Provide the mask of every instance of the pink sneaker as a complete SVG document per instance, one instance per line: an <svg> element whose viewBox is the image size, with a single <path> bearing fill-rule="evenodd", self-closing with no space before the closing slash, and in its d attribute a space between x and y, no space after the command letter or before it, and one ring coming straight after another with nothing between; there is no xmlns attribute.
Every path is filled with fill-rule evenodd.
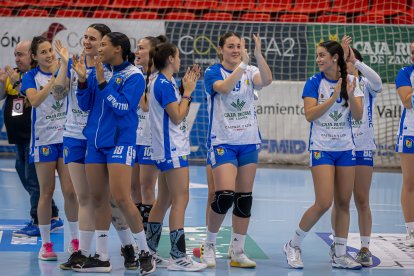
<svg viewBox="0 0 414 276"><path fill-rule="evenodd" d="M55 252L53 250L53 243L49 242L44 244L43 244L39 253L38 257L40 260L47 261L55 261L57 260L57 256Z"/></svg>
<svg viewBox="0 0 414 276"><path fill-rule="evenodd" d="M70 243L69 242L68 250L69 254L73 254L73 253L78 251L79 249L79 240L77 239L72 239Z"/></svg>

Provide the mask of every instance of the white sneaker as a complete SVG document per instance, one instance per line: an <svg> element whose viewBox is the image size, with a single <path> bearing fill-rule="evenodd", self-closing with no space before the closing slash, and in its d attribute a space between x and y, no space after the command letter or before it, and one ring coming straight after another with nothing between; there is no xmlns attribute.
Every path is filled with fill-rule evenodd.
<svg viewBox="0 0 414 276"><path fill-rule="evenodd" d="M301 249L298 247L292 247L290 246L290 242L289 242L284 245L283 250L286 256L287 262L290 267L298 269L302 269L303 267L303 262L301 256Z"/></svg>
<svg viewBox="0 0 414 276"><path fill-rule="evenodd" d="M216 265L216 256L215 245L212 243L203 242L201 246L200 247L200 261L205 264L208 266L206 267L215 267Z"/></svg>
<svg viewBox="0 0 414 276"><path fill-rule="evenodd" d="M256 262L247 257L247 255L243 252L245 251L238 252L234 252L234 250L232 250L230 254L231 257L230 266L234 267L247 268L252 268L256 267Z"/></svg>
<svg viewBox="0 0 414 276"><path fill-rule="evenodd" d="M335 254L335 242L331 242L333 243L330 245L329 257L330 255L331 260L332 260Z"/></svg>
<svg viewBox="0 0 414 276"><path fill-rule="evenodd" d="M158 254L154 254L153 257L156 263L156 267L159 268L167 268L169 265L169 260L163 258L159 255Z"/></svg>
<svg viewBox="0 0 414 276"><path fill-rule="evenodd" d="M404 243L406 246L410 247L414 247L414 231L410 231L406 237L406 239Z"/></svg>
<svg viewBox="0 0 414 276"><path fill-rule="evenodd" d="M187 271L191 272L198 271L205 269L207 265L208 264L195 262L193 259L186 255L185 257L177 259L170 259L169 263L168 270L179 271Z"/></svg>
<svg viewBox="0 0 414 276"><path fill-rule="evenodd" d="M228 258L231 259L231 256L233 247L231 243L230 242L228 249Z"/></svg>
<svg viewBox="0 0 414 276"><path fill-rule="evenodd" d="M337 257L334 255L332 262L332 267L337 268L354 270L358 270L362 268L361 264L357 262L350 256L346 254L345 255L338 257Z"/></svg>

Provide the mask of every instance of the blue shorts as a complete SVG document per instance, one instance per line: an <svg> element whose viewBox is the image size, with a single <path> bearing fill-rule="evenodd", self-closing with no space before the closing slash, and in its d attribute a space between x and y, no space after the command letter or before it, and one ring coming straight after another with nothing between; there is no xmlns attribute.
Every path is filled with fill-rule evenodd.
<svg viewBox="0 0 414 276"><path fill-rule="evenodd" d="M64 144L63 152L64 162L65 164L72 163L78 163L83 164L85 163L85 159L87 144L87 140L81 139L77 139L69 137L63 137L63 146Z"/></svg>
<svg viewBox="0 0 414 276"><path fill-rule="evenodd" d="M373 157L373 151L371 150L366 150L362 151L355 151L356 159L356 166L368 166L372 167L374 166Z"/></svg>
<svg viewBox="0 0 414 276"><path fill-rule="evenodd" d="M93 145L87 145L87 150L85 160L85 164L123 164L127 165L132 166L134 165L135 157L135 145L116 146L109 148L102 148L98 149Z"/></svg>
<svg viewBox="0 0 414 276"><path fill-rule="evenodd" d="M157 168L162 172L173 169L178 168L188 167L189 165L188 158L185 154L184 156L174 157L170 159L156 160L155 163Z"/></svg>
<svg viewBox="0 0 414 276"><path fill-rule="evenodd" d="M30 163L46 162L50 162L57 161L58 159L63 157L63 143L58 143L60 144L55 144L39 146L32 147L32 150L30 156Z"/></svg>
<svg viewBox="0 0 414 276"><path fill-rule="evenodd" d="M398 139L396 147L396 152L403 153L414 154L414 136L412 136L402 135L398 137Z"/></svg>
<svg viewBox="0 0 414 276"><path fill-rule="evenodd" d="M230 163L237 167L240 167L249 164L254 163L258 164L258 157L260 149L260 144L236 145L231 145L223 144L219 145L213 146L213 149L210 153L210 160L212 168L214 168L227 163Z"/></svg>
<svg viewBox="0 0 414 276"><path fill-rule="evenodd" d="M136 145L136 157L135 162L141 165L155 165L156 163L155 161L151 159L152 150L151 146L140 145Z"/></svg>
<svg viewBox="0 0 414 276"><path fill-rule="evenodd" d="M353 150L343 151L325 151L311 150L310 153L310 167L321 165L344 166L355 166L356 164L356 159L355 154Z"/></svg>

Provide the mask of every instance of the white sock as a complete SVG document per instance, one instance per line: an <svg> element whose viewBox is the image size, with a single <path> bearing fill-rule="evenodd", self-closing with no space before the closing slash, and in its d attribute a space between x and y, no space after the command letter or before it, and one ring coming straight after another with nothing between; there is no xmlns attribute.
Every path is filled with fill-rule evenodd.
<svg viewBox="0 0 414 276"><path fill-rule="evenodd" d="M86 231L80 230L79 233L79 248L84 256L87 256L92 255L91 249L92 243L93 238L95 233L94 231Z"/></svg>
<svg viewBox="0 0 414 276"><path fill-rule="evenodd" d="M345 238L336 237L334 238L335 246L335 256L337 257L344 256L346 253L347 239Z"/></svg>
<svg viewBox="0 0 414 276"><path fill-rule="evenodd" d="M133 243L132 234L130 228L128 228L124 230L117 230L117 233L123 247L125 247L127 245L132 245Z"/></svg>
<svg viewBox="0 0 414 276"><path fill-rule="evenodd" d="M132 233L132 235L136 243L141 251L149 252L148 244L147 243L145 232L143 229L141 232L137 233Z"/></svg>
<svg viewBox="0 0 414 276"><path fill-rule="evenodd" d="M206 235L207 233L206 241L207 243L211 243L215 245L216 244L216 240L217 236L218 233L213 233L208 230L207 231Z"/></svg>
<svg viewBox="0 0 414 276"><path fill-rule="evenodd" d="M361 248L363 248L364 247L369 249L370 241L370 236L362 236L360 237L361 241Z"/></svg>
<svg viewBox="0 0 414 276"><path fill-rule="evenodd" d="M300 247L303 240L306 236L308 232L306 232L299 228L296 229L295 234L290 242L290 246L295 247Z"/></svg>
<svg viewBox="0 0 414 276"><path fill-rule="evenodd" d="M70 233L71 233L71 237L72 241L74 239L79 239L79 225L78 221L72 222L68 221Z"/></svg>
<svg viewBox="0 0 414 276"><path fill-rule="evenodd" d="M406 227L406 230L408 234L411 234L409 233L414 231L414 222L407 222L409 223L405 223Z"/></svg>
<svg viewBox="0 0 414 276"><path fill-rule="evenodd" d="M41 236L42 241L42 245L50 242L50 230L51 224L46 225L42 225L38 224Z"/></svg>
<svg viewBox="0 0 414 276"><path fill-rule="evenodd" d="M246 235L236 234L238 233L234 233L232 234L233 236L232 241L231 243L233 248L233 252L239 253L245 250L244 249Z"/></svg>
<svg viewBox="0 0 414 276"><path fill-rule="evenodd" d="M109 230L96 230L96 252L99 256L99 258L101 261L105 261L109 260L109 256L108 249L109 238L108 236Z"/></svg>

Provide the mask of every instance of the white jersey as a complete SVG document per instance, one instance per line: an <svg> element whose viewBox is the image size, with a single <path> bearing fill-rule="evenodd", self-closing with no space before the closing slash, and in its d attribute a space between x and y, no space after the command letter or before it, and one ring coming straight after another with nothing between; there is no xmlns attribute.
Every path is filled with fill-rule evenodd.
<svg viewBox="0 0 414 276"><path fill-rule="evenodd" d="M248 66L240 80L231 92L227 94L215 92L212 85L217 81L226 79L232 72L226 69L220 64L216 64L206 69L204 81L207 97L209 117L209 135L207 145L211 146L223 144L236 145L259 144L261 140L257 121L255 103L255 97L253 81L254 76L259 74L259 69L254 66Z"/></svg>
<svg viewBox="0 0 414 276"><path fill-rule="evenodd" d="M343 106L345 102L340 96L326 113L311 123L309 143L309 150L334 151L343 151L355 149L351 125L351 117L349 104L348 102L348 107ZM333 93L337 81L328 80L322 72L310 77L306 83L303 91L302 98L309 97L317 99L319 105L325 101L330 98ZM357 84L354 93L355 97L362 97L363 93L359 87L359 82L357 79ZM353 80L354 76L348 75L348 80Z"/></svg>
<svg viewBox="0 0 414 276"><path fill-rule="evenodd" d="M78 82L78 76L76 72L71 67L72 61L70 58L69 65L69 74L68 76L70 80L69 85L70 85L67 100L68 100L68 104L65 127L64 137L69 137L77 139L86 140L86 137L82 134L83 130L86 125L89 114L89 112L85 112L80 109L77 100L76 93ZM94 67L87 67L86 76L88 76L94 69Z"/></svg>
<svg viewBox="0 0 414 276"><path fill-rule="evenodd" d="M189 132L186 118L179 124L177 125L172 122L166 110L167 105L173 102L177 102L179 104L181 101L181 95L174 79L168 80L163 74L159 73L155 79L151 84L150 89L150 102L149 119L151 131L152 160L159 160L170 159L174 157L189 155L190 153Z"/></svg>
<svg viewBox="0 0 414 276"><path fill-rule="evenodd" d="M149 116L149 112L144 112L139 106L138 108L138 115L139 121L137 131L137 137L136 144L139 145L150 146L151 144L151 134ZM151 83L154 81L158 74L158 71L151 73L150 77L149 78L149 84L145 84L148 86L147 97L148 102L150 98L150 91ZM143 76L146 78L146 75Z"/></svg>
<svg viewBox="0 0 414 276"><path fill-rule="evenodd" d="M375 99L378 91L373 91L369 84L369 80L364 77L360 77L360 89L364 92L363 105L363 118L359 121L352 119L352 129L354 137L355 149L357 151L371 150L375 150L376 146L374 136L373 119L372 117Z"/></svg>
<svg viewBox="0 0 414 276"><path fill-rule="evenodd" d="M64 124L66 119L66 115L67 105L66 98L59 101L55 100L51 91L47 98L36 108L32 108L32 129L31 146L38 146L62 143L63 139ZM45 73L41 71L39 67L37 67L23 75L22 86L22 90L25 95L27 90L28 89L33 88L38 92L44 88L52 77L52 73Z"/></svg>
<svg viewBox="0 0 414 276"><path fill-rule="evenodd" d="M402 105L403 110L399 126L398 135L399 139L403 139L403 136L414 136L414 108L407 109ZM414 65L402 68L399 72L396 79L396 87L397 89L404 86L410 86L414 91Z"/></svg>

